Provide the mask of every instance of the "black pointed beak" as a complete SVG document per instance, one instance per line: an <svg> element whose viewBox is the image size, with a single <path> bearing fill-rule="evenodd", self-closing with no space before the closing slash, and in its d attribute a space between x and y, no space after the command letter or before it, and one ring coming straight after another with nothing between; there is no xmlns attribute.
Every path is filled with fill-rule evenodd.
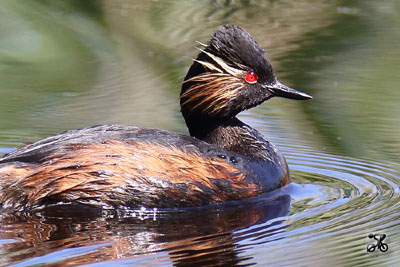
<svg viewBox="0 0 400 267"><path fill-rule="evenodd" d="M291 88L283 84L278 81L277 80L274 84L270 84L265 86L272 94L274 96L282 97L291 99L300 100L312 99L313 97L310 95L300 91Z"/></svg>

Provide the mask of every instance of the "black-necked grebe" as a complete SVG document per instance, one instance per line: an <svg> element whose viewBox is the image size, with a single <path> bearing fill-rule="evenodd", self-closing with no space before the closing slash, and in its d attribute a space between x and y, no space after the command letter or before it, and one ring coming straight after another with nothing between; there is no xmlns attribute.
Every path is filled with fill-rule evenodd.
<svg viewBox="0 0 400 267"><path fill-rule="evenodd" d="M204 205L243 199L276 189L289 183L289 173L286 161L276 148L257 131L239 120L236 115L240 112L260 104L273 96L278 96L295 99L311 99L309 95L290 88L278 82L265 52L247 32L236 26L221 26L213 36L208 44L204 45L185 77L180 97L181 110L192 137L160 130L140 128L133 126L106 125L68 131L25 146L0 159L0 203L3 208L15 210L28 210L57 205L90 206L102 208L145 207L183 207Z"/></svg>

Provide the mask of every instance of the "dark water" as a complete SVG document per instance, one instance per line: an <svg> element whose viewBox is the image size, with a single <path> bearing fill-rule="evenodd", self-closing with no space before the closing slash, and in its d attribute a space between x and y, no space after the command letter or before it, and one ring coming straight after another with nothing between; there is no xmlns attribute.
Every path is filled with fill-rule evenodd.
<svg viewBox="0 0 400 267"><path fill-rule="evenodd" d="M400 164L400 75L398 69L400 62L400 3L394 0L376 1L139 1L34 1L2 0L0 7L0 153L7 153L22 145L68 129L106 123L130 124L186 132L186 127L179 113L178 98L182 78L196 53L195 40L206 42L218 25L227 23L240 25L249 31L267 51L281 81L315 96L312 101L298 102L285 99L273 99L259 107L243 113L240 117L265 135L283 151L289 163L293 182L282 190L245 201L195 209L171 211L144 209L104 213L61 210L29 216L0 215L0 264L13 266L76 265L117 266L221 265L324 266L396 266L400 258ZM367 252L367 245L374 243L368 234L386 234L387 252Z"/></svg>

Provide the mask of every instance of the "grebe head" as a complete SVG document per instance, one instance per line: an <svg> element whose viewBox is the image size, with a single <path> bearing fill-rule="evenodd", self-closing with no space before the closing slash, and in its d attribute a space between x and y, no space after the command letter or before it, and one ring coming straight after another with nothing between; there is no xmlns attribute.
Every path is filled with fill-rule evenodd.
<svg viewBox="0 0 400 267"><path fill-rule="evenodd" d="M310 95L290 88L282 84L277 80L270 62L266 56L265 52L248 32L237 26L221 26L215 33L207 45L203 44L200 53L190 68L182 86L180 101L182 113L187 123L194 120L225 120L235 116L240 112L260 104L273 96L277 96L295 99L311 99Z"/></svg>

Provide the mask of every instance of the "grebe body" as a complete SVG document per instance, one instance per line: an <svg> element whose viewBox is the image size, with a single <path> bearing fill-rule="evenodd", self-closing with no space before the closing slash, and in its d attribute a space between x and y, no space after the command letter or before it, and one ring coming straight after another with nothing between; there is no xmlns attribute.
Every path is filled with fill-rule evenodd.
<svg viewBox="0 0 400 267"><path fill-rule="evenodd" d="M221 26L204 47L190 68L183 84L180 98L181 110L191 136L160 130L118 125L105 125L68 131L25 146L0 159L0 204L2 208L14 210L29 210L60 205L83 206L114 209L140 206L165 208L199 206L243 199L276 189L289 183L289 172L285 159L276 148L257 131L235 117L239 112L257 105L276 95L294 99L309 99L309 95L290 88L278 82L264 51L246 31L236 26Z"/></svg>

